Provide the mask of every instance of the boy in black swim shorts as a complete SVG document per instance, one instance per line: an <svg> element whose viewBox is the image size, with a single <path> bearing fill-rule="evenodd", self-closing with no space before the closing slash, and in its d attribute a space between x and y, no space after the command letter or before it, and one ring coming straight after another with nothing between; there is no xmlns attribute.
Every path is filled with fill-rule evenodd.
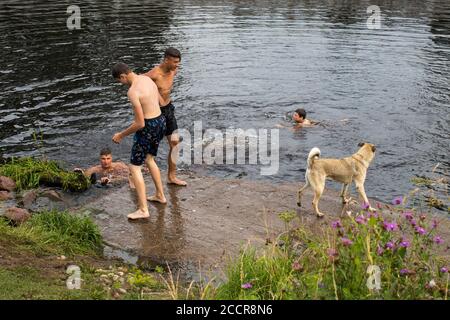
<svg viewBox="0 0 450 320"><path fill-rule="evenodd" d="M175 48L171 47L165 51L163 62L156 66L148 72L144 74L149 77L154 81L158 88L160 96L160 101L161 111L166 119L167 126L166 135L169 145L168 168L168 183L180 186L185 186L188 184L176 176L176 160L178 156L178 149L180 140L176 130L178 128L175 116L175 109L172 103L171 94L175 77L181 62L181 52Z"/></svg>
<svg viewBox="0 0 450 320"><path fill-rule="evenodd" d="M175 108L171 101L169 104L165 106L161 106L161 111L163 115L166 119L166 129L165 136L170 136L172 135L174 131L178 129L178 127L175 115Z"/></svg>

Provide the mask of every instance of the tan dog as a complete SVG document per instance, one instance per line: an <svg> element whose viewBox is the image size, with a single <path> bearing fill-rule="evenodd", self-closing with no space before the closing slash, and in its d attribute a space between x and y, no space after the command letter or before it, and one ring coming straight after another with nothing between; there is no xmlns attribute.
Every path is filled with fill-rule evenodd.
<svg viewBox="0 0 450 320"><path fill-rule="evenodd" d="M321 218L324 214L319 211L318 204L320 198L323 192L325 185L325 181L327 177L339 182L343 183L341 195L343 203L350 201L346 197L348 186L354 181L358 192L365 203L370 204L364 189L364 183L368 167L375 155L376 148L373 144L367 143L361 143L357 145L361 148L352 156L341 159L320 159L320 150L316 147L311 150L308 156L307 163L307 168L305 176L306 182L304 186L298 191L298 196L297 205L301 207L301 199L302 193L307 187L311 186L314 192L314 196L312 204L317 216Z"/></svg>

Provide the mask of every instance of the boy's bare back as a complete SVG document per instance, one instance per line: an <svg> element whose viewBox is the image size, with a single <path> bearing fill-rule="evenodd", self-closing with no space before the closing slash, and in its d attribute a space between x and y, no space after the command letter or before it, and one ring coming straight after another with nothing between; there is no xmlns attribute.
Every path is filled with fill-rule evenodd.
<svg viewBox="0 0 450 320"><path fill-rule="evenodd" d="M143 111L144 117L145 119L149 119L157 117L161 114L159 103L159 94L158 89L156 85L153 80L146 76L138 75L135 80L130 87L128 91L128 96L131 101L138 99Z"/></svg>

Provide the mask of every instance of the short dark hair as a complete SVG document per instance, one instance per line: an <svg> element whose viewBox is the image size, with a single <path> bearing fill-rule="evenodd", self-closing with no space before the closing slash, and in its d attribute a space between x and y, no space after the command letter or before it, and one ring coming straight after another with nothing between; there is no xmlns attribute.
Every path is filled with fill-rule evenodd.
<svg viewBox="0 0 450 320"><path fill-rule="evenodd" d="M164 58L171 57L175 58L179 58L181 62L181 54L179 50L175 48L171 47L170 47L166 49L164 54Z"/></svg>
<svg viewBox="0 0 450 320"><path fill-rule="evenodd" d="M298 114L298 115L304 119L306 119L306 112L303 108L299 108L294 111Z"/></svg>
<svg viewBox="0 0 450 320"><path fill-rule="evenodd" d="M121 74L128 74L132 71L131 70L125 63L117 63L112 69L112 75L115 79L119 78Z"/></svg>
<svg viewBox="0 0 450 320"><path fill-rule="evenodd" d="M112 155L112 153L110 149L111 148L106 147L102 149L101 148L100 155L101 156L108 155Z"/></svg>

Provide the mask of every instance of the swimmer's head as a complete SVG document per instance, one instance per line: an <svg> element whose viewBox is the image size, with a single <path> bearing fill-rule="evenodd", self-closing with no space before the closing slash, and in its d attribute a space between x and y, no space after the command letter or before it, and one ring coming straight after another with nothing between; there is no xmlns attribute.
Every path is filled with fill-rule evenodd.
<svg viewBox="0 0 450 320"><path fill-rule="evenodd" d="M132 72L130 68L124 63L117 63L112 69L112 76L118 81L123 84L128 84L128 82L127 75Z"/></svg>
<svg viewBox="0 0 450 320"><path fill-rule="evenodd" d="M167 69L173 71L177 69L178 68L181 61L181 54L179 50L175 48L171 47L170 47L165 51L164 56L164 60L163 62Z"/></svg>
<svg viewBox="0 0 450 320"><path fill-rule="evenodd" d="M297 123L303 123L306 118L306 111L302 108L300 108L295 110L292 116L292 119Z"/></svg>
<svg viewBox="0 0 450 320"><path fill-rule="evenodd" d="M108 148L103 148L100 152L100 163L103 170L105 170L111 168L112 164L112 153L110 149Z"/></svg>

